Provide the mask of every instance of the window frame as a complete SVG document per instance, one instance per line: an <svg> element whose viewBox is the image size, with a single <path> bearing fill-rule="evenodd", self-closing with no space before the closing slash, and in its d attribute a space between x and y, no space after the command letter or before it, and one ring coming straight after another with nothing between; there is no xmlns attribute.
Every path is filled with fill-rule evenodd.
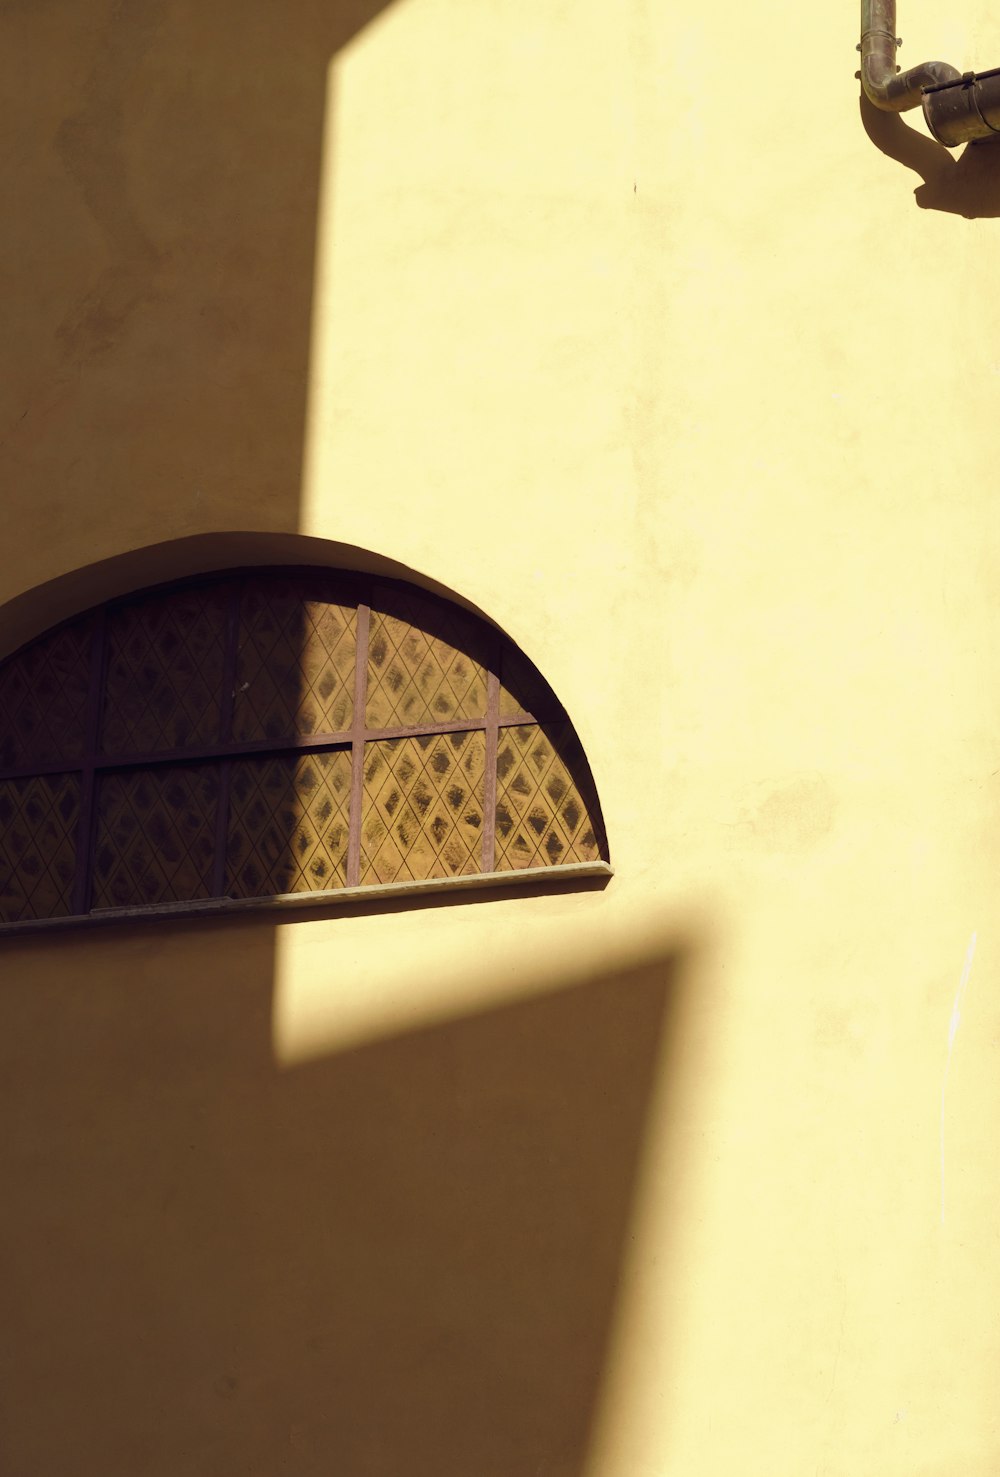
<svg viewBox="0 0 1000 1477"><path fill-rule="evenodd" d="M582 746L578 750L590 789L599 858L533 867L496 868L497 750L503 729L563 725L580 745L568 716L546 681L517 645L477 612L410 582L376 574L308 564L238 566L200 573L120 594L40 632L0 662L0 670L39 641L92 618L84 745L80 755L0 768L0 782L54 775L80 775L80 796L74 879L69 914L0 921L0 936L128 919L198 916L273 910L337 909L427 894L498 887L559 888L603 884L613 875L600 805ZM101 722L108 691L109 619L137 602L213 585L223 587L228 601L217 741L146 752L102 753ZM356 608L354 683L350 728L237 741L233 725L240 644L240 602L245 580L270 578L329 583L331 602ZM481 870L472 873L373 883L360 881L363 814L361 791L367 743L471 732L484 734ZM310 752L347 752L352 757L346 884L334 888L239 897L225 894L230 806L229 785L233 761L256 756L306 754ZM220 779L210 897L93 907L98 788L102 775L200 763L218 764ZM460 717L438 722L371 727L365 722L371 612L391 613L393 602L414 598L444 618L456 611L481 643L487 682L485 712L477 718ZM523 662L548 700L543 711L500 712L505 651Z"/></svg>

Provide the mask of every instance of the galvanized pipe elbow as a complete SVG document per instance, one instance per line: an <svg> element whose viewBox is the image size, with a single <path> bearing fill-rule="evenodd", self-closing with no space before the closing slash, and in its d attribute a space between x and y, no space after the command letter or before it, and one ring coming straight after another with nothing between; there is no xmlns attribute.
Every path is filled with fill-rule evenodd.
<svg viewBox="0 0 1000 1477"><path fill-rule="evenodd" d="M927 61L900 73L896 66L896 0L861 0L861 81L866 96L877 108L898 113L921 105L931 136L948 147L1000 136L1000 68L981 73L961 73L947 62Z"/></svg>
<svg viewBox="0 0 1000 1477"><path fill-rule="evenodd" d="M961 82L962 74L948 63L933 61L922 63L901 73L896 66L896 49L899 43L896 33L896 0L862 0L861 41L861 80L866 96L877 107L886 111L900 112L921 105L925 89Z"/></svg>

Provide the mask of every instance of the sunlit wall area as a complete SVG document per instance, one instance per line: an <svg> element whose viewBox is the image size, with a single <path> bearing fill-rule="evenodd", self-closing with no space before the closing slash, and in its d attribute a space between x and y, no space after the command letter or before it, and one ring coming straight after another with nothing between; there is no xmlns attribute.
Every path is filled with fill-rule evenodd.
<svg viewBox="0 0 1000 1477"><path fill-rule="evenodd" d="M945 152L920 120L859 106L855 9L657 3L303 0L285 6L52 0L4 13L5 231L0 652L127 590L218 570L291 564L406 581L483 618L534 662L579 735L601 805L613 875L230 917L143 919L0 937L6 1179L0 1248L15 1271L3 1320L10 1470L20 1474L228 1472L484 1477L781 1477L997 1471L997 1188L989 1132L1000 1111L995 880L1000 864L998 517L992 492L1000 394L1000 145ZM1000 27L985 0L900 0L901 64L941 55L964 71L1000 64Z"/></svg>

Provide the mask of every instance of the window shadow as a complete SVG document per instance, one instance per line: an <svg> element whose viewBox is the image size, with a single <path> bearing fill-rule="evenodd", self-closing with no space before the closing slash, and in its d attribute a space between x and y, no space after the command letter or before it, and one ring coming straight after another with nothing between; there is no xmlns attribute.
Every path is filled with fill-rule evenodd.
<svg viewBox="0 0 1000 1477"><path fill-rule="evenodd" d="M941 144L907 125L900 115L878 110L862 93L860 101L861 120L868 138L887 156L919 174L924 182L914 190L915 201L923 209L952 213L968 219L994 218L1000 216L1000 149L994 141L967 145L957 158Z"/></svg>
<svg viewBox="0 0 1000 1477"><path fill-rule="evenodd" d="M135 1477L356 1473L371 1477L523 1477L582 1477L609 1344L652 1099L677 1052L684 1009L684 960L672 950L550 991L369 1042L283 1070L275 1064L270 1033L274 931L264 925L179 930L153 948L142 930L123 931L114 955L55 939L4 949L0 1010L4 1204L5 1330L18 1329L17 1347L6 1350L5 1469L24 1477ZM330 989L340 984L336 957L330 958Z"/></svg>
<svg viewBox="0 0 1000 1477"><path fill-rule="evenodd" d="M283 1069L271 1045L276 931L265 920L218 926L201 921L87 936L5 941L0 947L0 1109L3 1115L0 1310L5 1411L0 1466L20 1477L221 1477L329 1477L581 1477L607 1359L650 1107L683 1021L683 963L672 951L553 991ZM40 581L143 545L240 529L286 537L298 528L328 61L390 0L245 0L240 6L106 0L14 2L3 7L8 148L1 178L11 210L3 292L10 374L0 411L9 520ZM345 986L332 955L329 989Z"/></svg>

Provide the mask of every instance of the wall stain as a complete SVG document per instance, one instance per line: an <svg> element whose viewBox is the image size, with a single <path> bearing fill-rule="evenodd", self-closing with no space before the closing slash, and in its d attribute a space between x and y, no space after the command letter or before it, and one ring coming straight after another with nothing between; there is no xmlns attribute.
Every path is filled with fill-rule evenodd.
<svg viewBox="0 0 1000 1477"><path fill-rule="evenodd" d="M57 337L71 359L79 363L105 350L119 337L135 309L155 296L155 274L162 258L143 226L132 194L123 141L126 93L134 71L150 47L163 18L165 0L145 0L140 4L116 0L106 26L101 29L99 47L85 84L82 106L63 120L56 134L56 149L68 177L74 183L105 242L111 260L90 290L68 310L57 330Z"/></svg>
<svg viewBox="0 0 1000 1477"><path fill-rule="evenodd" d="M769 781L752 787L746 792L736 822L732 825L733 844L750 845L771 852L783 853L804 851L820 843L833 828L837 808L835 796L826 778L817 772L792 776L777 782Z"/></svg>

